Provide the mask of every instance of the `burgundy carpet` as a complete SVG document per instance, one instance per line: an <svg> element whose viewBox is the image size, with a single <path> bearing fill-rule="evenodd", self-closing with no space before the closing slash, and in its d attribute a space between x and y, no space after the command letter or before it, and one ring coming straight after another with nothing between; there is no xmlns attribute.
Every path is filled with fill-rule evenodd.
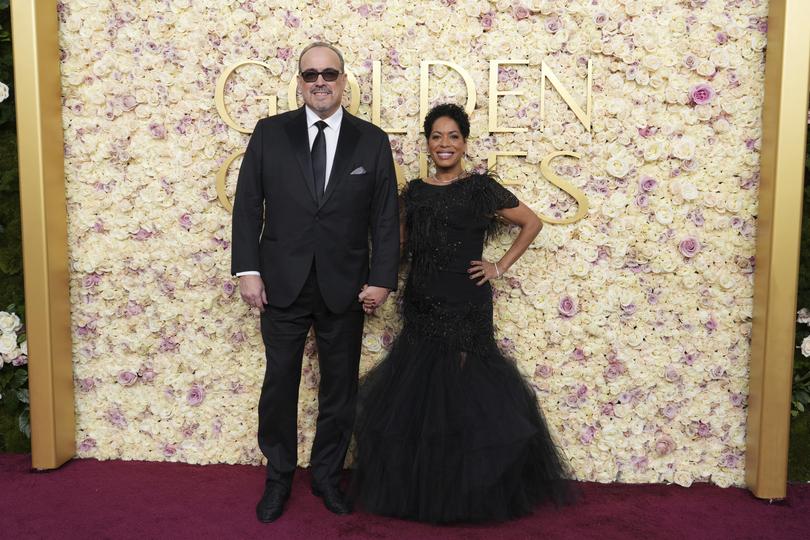
<svg viewBox="0 0 810 540"><path fill-rule="evenodd" d="M263 470L257 467L220 465L198 466L174 463L74 460L55 472L31 472L29 455L0 455L0 537L12 539L39 538L195 538L220 538L327 539L331 538L404 539L462 538L467 539L536 538L610 539L614 538L681 539L810 538L810 484L790 485L787 500L773 504L756 499L744 489L722 489L701 483L687 489L676 486L581 483L582 499L578 505L562 509L540 508L532 516L504 524L467 526L433 526L379 517L360 512L341 517L329 513L309 491L308 471L298 471L285 514L275 524L259 524L253 510L263 488Z"/></svg>

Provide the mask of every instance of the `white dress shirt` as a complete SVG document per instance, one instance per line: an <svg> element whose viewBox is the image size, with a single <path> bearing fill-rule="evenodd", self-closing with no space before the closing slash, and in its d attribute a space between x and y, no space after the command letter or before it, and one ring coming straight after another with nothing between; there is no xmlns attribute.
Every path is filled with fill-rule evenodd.
<svg viewBox="0 0 810 540"><path fill-rule="evenodd" d="M343 114L343 110L340 106L330 117L322 119L306 105L305 107L308 131L309 146L311 150L318 132L318 128L315 124L320 120L326 122L327 126L324 130L324 136L326 144L326 164L324 190L327 187L334 160ZM236 273L237 277L245 275L260 275L258 271L244 271Z"/></svg>

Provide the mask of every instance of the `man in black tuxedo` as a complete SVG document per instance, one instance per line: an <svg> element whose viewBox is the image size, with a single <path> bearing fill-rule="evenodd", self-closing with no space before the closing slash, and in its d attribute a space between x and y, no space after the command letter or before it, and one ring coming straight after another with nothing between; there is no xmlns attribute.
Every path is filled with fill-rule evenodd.
<svg viewBox="0 0 810 540"><path fill-rule="evenodd" d="M299 59L298 87L305 103L303 108L259 120L251 137L239 173L233 212L232 273L238 276L241 298L261 311L261 328L266 354L266 371L259 402L258 445L267 459L266 489L256 508L258 520L271 523L282 514L297 461L297 403L304 343L310 328L314 325L320 369L319 411L311 456L312 490L333 513L346 514L352 510L338 485L351 434L355 408L364 314L382 304L396 286L399 251L399 227L396 179L389 139L381 129L348 113L340 106L346 83L342 54L328 43L315 43L304 49Z"/></svg>

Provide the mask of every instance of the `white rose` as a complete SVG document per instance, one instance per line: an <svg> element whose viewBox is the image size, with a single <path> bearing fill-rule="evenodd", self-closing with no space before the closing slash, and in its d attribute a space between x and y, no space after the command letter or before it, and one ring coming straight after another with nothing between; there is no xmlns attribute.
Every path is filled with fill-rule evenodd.
<svg viewBox="0 0 810 540"><path fill-rule="evenodd" d="M716 70L714 64L710 61L706 60L702 60L698 62L696 70L699 74L705 77L709 77L715 74Z"/></svg>
<svg viewBox="0 0 810 540"><path fill-rule="evenodd" d="M363 348L371 352L376 353L382 351L382 346L379 338L374 335L368 334L363 337L362 344L363 342Z"/></svg>
<svg viewBox="0 0 810 540"><path fill-rule="evenodd" d="M685 487L690 487L692 483L693 479L692 475L685 471L676 471L673 479L674 483L680 486Z"/></svg>
<svg viewBox="0 0 810 540"><path fill-rule="evenodd" d="M672 152L675 157L679 159L686 160L690 159L694 156L695 148L695 143L690 137L685 136L676 140L672 145Z"/></svg>
<svg viewBox="0 0 810 540"><path fill-rule="evenodd" d="M725 207L729 212L734 213L738 213L742 210L743 206L743 200L736 198L728 198L725 202Z"/></svg>
<svg viewBox="0 0 810 540"><path fill-rule="evenodd" d="M578 277L586 277L590 271L590 265L584 261L580 259L576 259L571 265L570 269L572 274Z"/></svg>
<svg viewBox="0 0 810 540"><path fill-rule="evenodd" d="M724 133L728 131L730 127L730 123L724 118L720 118L714 122L713 126L715 130L720 133Z"/></svg>
<svg viewBox="0 0 810 540"><path fill-rule="evenodd" d="M668 208L661 208L655 212L655 218L658 223L662 225L667 225L673 222L673 212Z"/></svg>
<svg viewBox="0 0 810 540"><path fill-rule="evenodd" d="M21 327L21 322L19 318L16 314L5 312L0 312L0 333L7 333L12 334L17 332Z"/></svg>
<svg viewBox="0 0 810 540"><path fill-rule="evenodd" d="M724 68L730 66L730 60L729 55L726 48L717 48L713 49L709 56L709 61L717 66Z"/></svg>
<svg viewBox="0 0 810 540"><path fill-rule="evenodd" d="M722 488L730 487L738 484L740 480L735 480L735 476L730 473L724 472L712 472L711 479L713 483Z"/></svg>
<svg viewBox="0 0 810 540"><path fill-rule="evenodd" d="M644 159L647 161L654 161L660 159L664 153L665 149L664 143L660 141L651 140L646 142L644 146Z"/></svg>
<svg viewBox="0 0 810 540"><path fill-rule="evenodd" d="M806 336L803 340L801 346L801 351L802 355L806 357L810 357L810 336Z"/></svg>
<svg viewBox="0 0 810 540"><path fill-rule="evenodd" d="M695 185L688 181L683 181L680 186L680 193L682 198L686 200L695 200L698 196L698 190Z"/></svg>
<svg viewBox="0 0 810 540"><path fill-rule="evenodd" d="M0 337L0 354L5 355L11 355L11 353L17 350L17 345L16 336L12 334L3 333Z"/></svg>
<svg viewBox="0 0 810 540"><path fill-rule="evenodd" d="M9 88L5 83L0 82L0 102L5 101L9 96L10 95Z"/></svg>
<svg viewBox="0 0 810 540"><path fill-rule="evenodd" d="M614 177L621 178L625 176L628 172L630 167L627 159L623 156L617 156L613 156L607 160L605 168L608 173Z"/></svg>
<svg viewBox="0 0 810 540"><path fill-rule="evenodd" d="M719 279L719 284L723 289L728 290L732 289L736 284L737 280L734 274L727 273L723 273Z"/></svg>
<svg viewBox="0 0 810 540"><path fill-rule="evenodd" d="M643 62L644 67L652 71L656 71L661 67L662 63L661 59L657 56L653 55L648 55L644 57Z"/></svg>

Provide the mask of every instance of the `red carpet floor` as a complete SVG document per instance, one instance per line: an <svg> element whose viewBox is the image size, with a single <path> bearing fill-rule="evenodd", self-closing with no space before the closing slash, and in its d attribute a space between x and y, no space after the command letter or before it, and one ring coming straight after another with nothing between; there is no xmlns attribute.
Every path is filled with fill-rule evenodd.
<svg viewBox="0 0 810 540"><path fill-rule="evenodd" d="M374 516L360 512L341 517L330 514L309 491L308 471L299 471L285 514L274 524L261 525L254 516L254 506L263 488L263 470L257 467L220 465L200 466L172 463L76 460L53 472L30 472L28 455L0 455L0 537L11 539L42 538L108 538L229 539L240 538L309 539L353 538L366 539L489 539L523 538L552 539L739 539L758 538L789 539L810 538L810 484L790 485L787 500L774 504L758 500L744 489L723 489L703 484L686 489L676 486L583 483L581 503L564 509L540 508L532 516L504 524L439 527Z"/></svg>

